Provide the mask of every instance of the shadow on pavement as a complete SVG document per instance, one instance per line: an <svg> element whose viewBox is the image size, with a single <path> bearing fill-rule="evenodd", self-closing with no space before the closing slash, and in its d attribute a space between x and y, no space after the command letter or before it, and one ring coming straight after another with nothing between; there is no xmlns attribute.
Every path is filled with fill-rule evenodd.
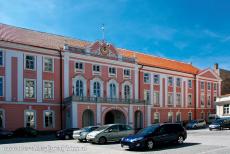
<svg viewBox="0 0 230 154"><path fill-rule="evenodd" d="M128 151L139 152L143 152L150 151L148 152L153 151L151 152L156 151L160 151L172 149L184 148L185 147L193 146L201 144L202 143L189 143L187 142L180 145L172 144L168 145L170 144L163 145L159 145L156 147L155 147L151 150L144 149L138 150L126 150Z"/></svg>
<svg viewBox="0 0 230 154"><path fill-rule="evenodd" d="M39 135L41 136L33 137L11 137L13 138L0 139L0 144L9 144L20 143L35 142L51 141L58 140L55 136L56 135Z"/></svg>

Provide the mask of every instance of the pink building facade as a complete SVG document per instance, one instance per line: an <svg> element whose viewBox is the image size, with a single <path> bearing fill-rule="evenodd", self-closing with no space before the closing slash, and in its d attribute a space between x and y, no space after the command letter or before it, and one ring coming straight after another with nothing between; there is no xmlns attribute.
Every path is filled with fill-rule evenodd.
<svg viewBox="0 0 230 154"><path fill-rule="evenodd" d="M76 40L56 35L43 33L11 26L0 24L0 127L12 130L21 127L33 127L39 130L56 130L69 127L82 127L90 125L100 125L112 123L125 123L137 128L141 128L154 123L163 122L174 122L195 119L208 119L208 114L216 112L214 102L216 97L220 96L220 92L221 80L218 73L218 69L209 69L201 70L189 64L143 54L136 52L118 48L111 44L101 41L91 42Z"/></svg>

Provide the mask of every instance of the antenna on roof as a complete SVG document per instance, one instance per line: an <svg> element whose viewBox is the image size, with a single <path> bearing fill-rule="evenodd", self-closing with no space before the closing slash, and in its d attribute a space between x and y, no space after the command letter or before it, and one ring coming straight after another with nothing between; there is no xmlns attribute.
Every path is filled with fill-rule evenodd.
<svg viewBox="0 0 230 154"><path fill-rule="evenodd" d="M105 25L103 23L101 28L102 32L102 40L104 43L105 39Z"/></svg>

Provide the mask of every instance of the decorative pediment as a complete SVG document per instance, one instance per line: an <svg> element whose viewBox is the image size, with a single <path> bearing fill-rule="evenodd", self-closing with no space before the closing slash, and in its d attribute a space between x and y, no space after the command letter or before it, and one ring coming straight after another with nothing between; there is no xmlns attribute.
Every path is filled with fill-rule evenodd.
<svg viewBox="0 0 230 154"><path fill-rule="evenodd" d="M221 78L217 75L219 74L216 74L213 70L209 69L208 69L201 71L198 75L198 76L207 78L221 80Z"/></svg>
<svg viewBox="0 0 230 154"><path fill-rule="evenodd" d="M90 45L89 50L89 52L94 53L92 54L98 55L112 57L116 57L118 56L118 52L117 52L115 47L111 44L107 43L104 41L98 41Z"/></svg>

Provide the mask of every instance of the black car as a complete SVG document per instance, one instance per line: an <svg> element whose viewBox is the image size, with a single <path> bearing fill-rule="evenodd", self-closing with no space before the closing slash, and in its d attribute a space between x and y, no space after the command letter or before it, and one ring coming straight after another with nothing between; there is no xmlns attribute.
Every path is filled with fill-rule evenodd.
<svg viewBox="0 0 230 154"><path fill-rule="evenodd" d="M230 130L230 119L217 119L219 120L215 120L214 122L211 122L213 123L209 125L209 129L211 132L214 128L215 129L221 130L225 128L229 128Z"/></svg>
<svg viewBox="0 0 230 154"><path fill-rule="evenodd" d="M37 136L39 132L35 129L30 127L21 127L23 128L19 128L14 131L14 135L20 137L36 137Z"/></svg>
<svg viewBox="0 0 230 154"><path fill-rule="evenodd" d="M65 140L69 139L72 139L73 137L72 138L73 134L73 133L75 130L79 130L79 128L70 128L66 129L60 130L56 132L56 137L60 139L67 139Z"/></svg>
<svg viewBox="0 0 230 154"><path fill-rule="evenodd" d="M121 147L125 148L134 149L146 148L150 150L151 149L155 146L154 145L166 143L177 143L182 144L183 142L187 137L187 132L181 124L177 124L166 123L162 124L155 124L147 127L141 130L137 133L134 135L129 136L121 139Z"/></svg>
<svg viewBox="0 0 230 154"><path fill-rule="evenodd" d="M0 129L0 139L5 138L12 137L13 136L13 132L5 129Z"/></svg>

